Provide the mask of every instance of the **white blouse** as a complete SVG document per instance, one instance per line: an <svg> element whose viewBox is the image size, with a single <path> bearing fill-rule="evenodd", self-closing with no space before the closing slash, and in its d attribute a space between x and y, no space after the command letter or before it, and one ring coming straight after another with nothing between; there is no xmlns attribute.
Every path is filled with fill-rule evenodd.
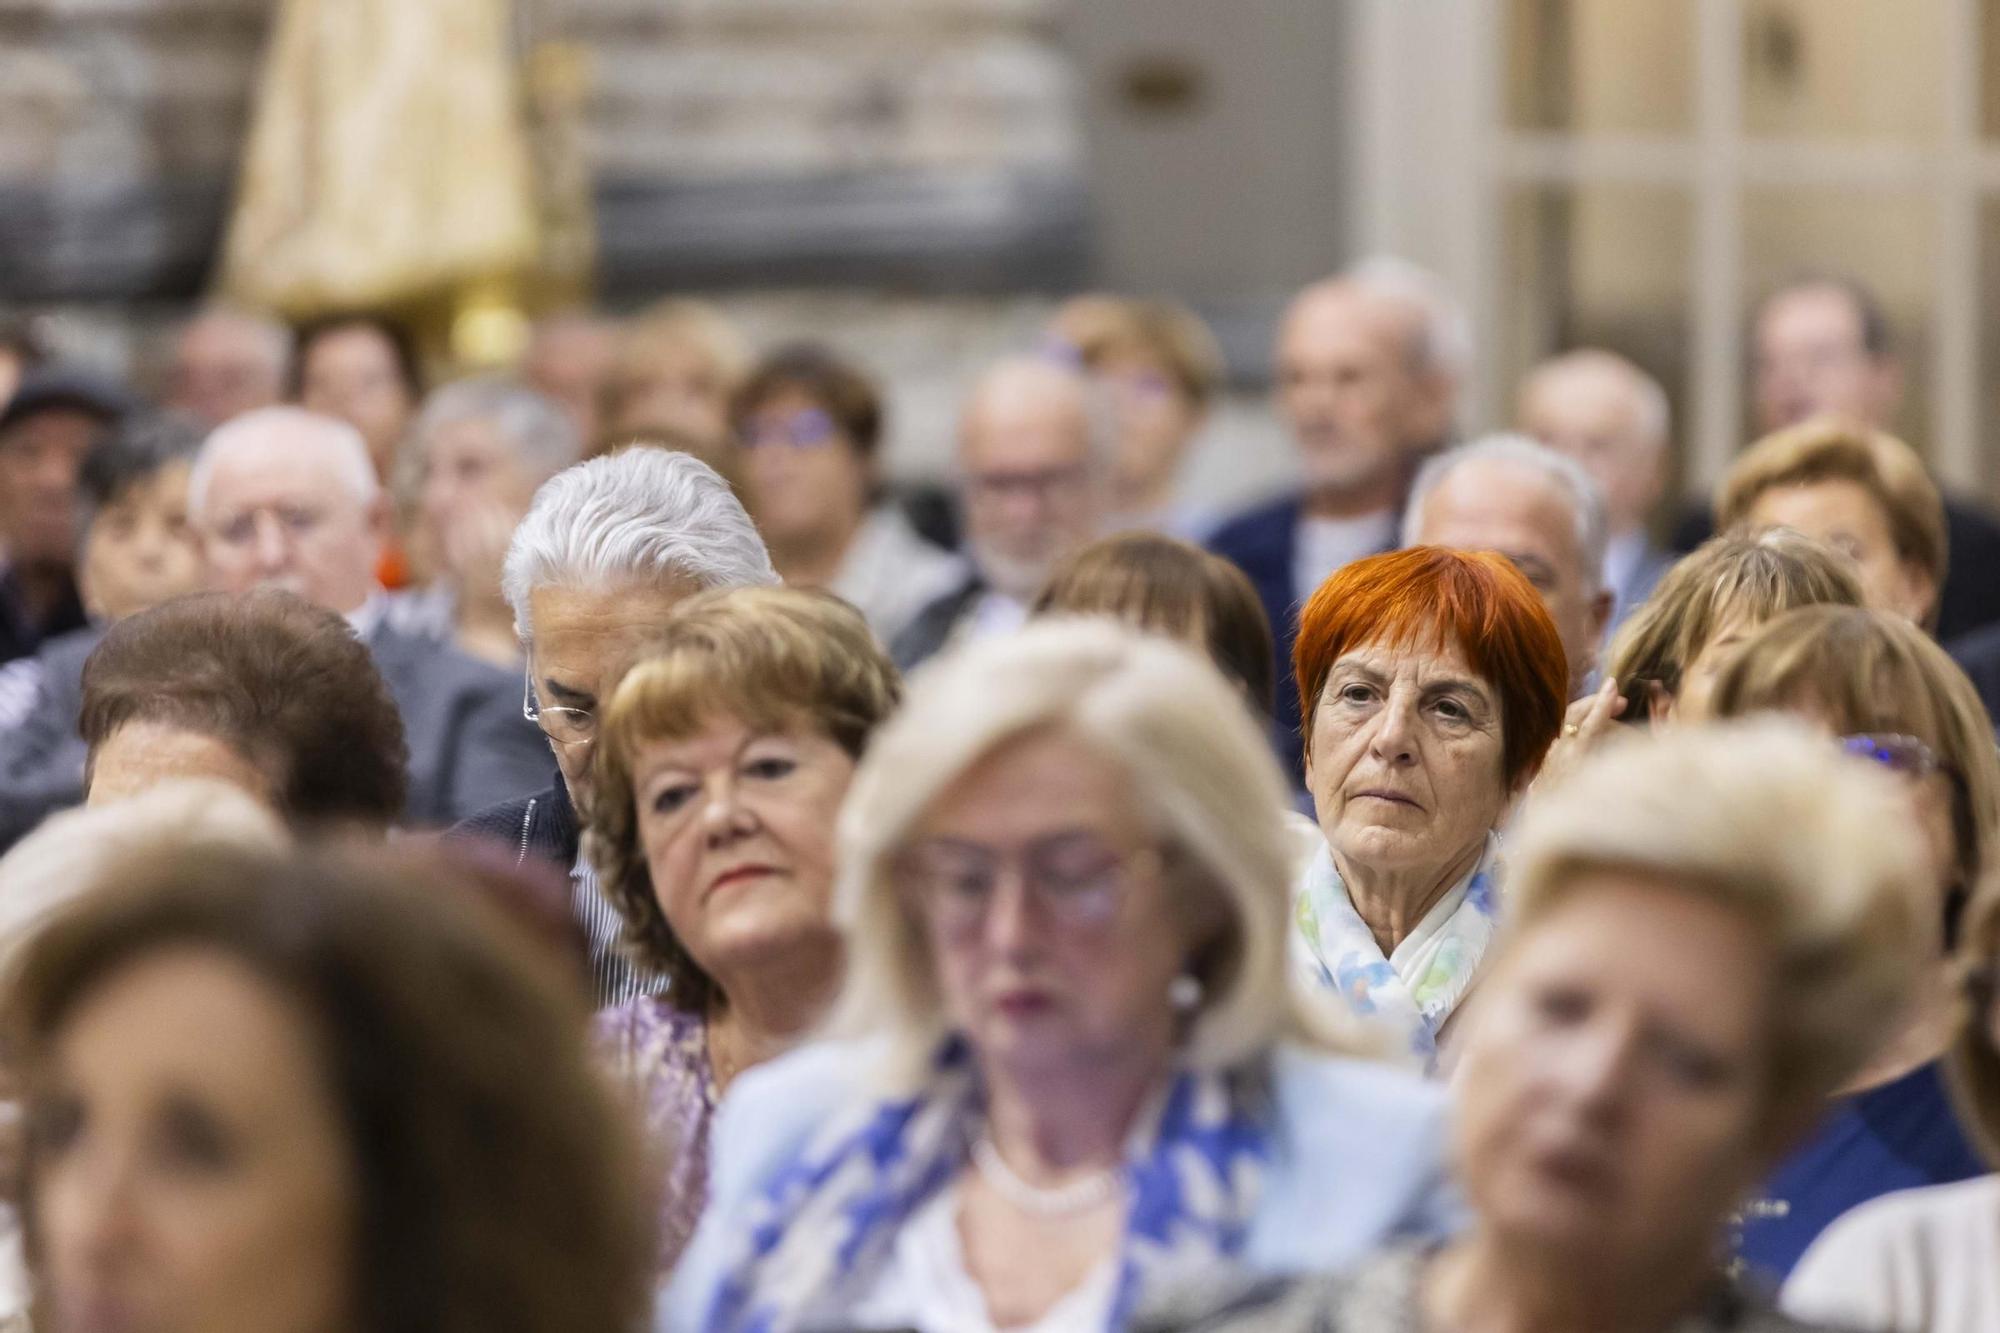
<svg viewBox="0 0 2000 1333"><path fill-rule="evenodd" d="M1799 1318L1840 1324L1874 1333L1993 1333L2000 1328L2000 1175L1987 1175L1963 1182L1896 1192L1874 1200L1837 1219L1809 1248L1783 1288L1783 1311Z"/></svg>

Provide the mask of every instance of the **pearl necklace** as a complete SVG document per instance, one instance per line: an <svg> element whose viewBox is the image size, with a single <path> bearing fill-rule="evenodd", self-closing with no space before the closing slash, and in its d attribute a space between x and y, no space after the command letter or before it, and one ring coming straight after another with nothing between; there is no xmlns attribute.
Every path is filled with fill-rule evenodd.
<svg viewBox="0 0 2000 1333"><path fill-rule="evenodd" d="M1066 1217L1086 1212L1110 1200L1120 1188L1122 1172L1118 1169L1107 1168L1061 1186L1046 1188L1027 1182L1007 1164L988 1134L983 1134L972 1146L972 1159L978 1174L997 1194L1022 1211L1044 1218Z"/></svg>

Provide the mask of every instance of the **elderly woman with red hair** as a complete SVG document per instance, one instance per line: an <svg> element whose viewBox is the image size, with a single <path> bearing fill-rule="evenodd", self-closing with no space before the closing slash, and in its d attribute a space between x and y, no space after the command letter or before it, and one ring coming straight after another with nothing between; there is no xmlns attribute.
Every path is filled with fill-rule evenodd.
<svg viewBox="0 0 2000 1333"><path fill-rule="evenodd" d="M1319 827L1297 889L1295 955L1303 971L1435 1071L1448 1022L1476 979L1495 926L1498 828L1535 775L1563 722L1569 672L1557 630L1532 584L1501 556L1418 547L1354 562L1323 583L1302 611L1293 662L1304 713L1306 776Z"/></svg>

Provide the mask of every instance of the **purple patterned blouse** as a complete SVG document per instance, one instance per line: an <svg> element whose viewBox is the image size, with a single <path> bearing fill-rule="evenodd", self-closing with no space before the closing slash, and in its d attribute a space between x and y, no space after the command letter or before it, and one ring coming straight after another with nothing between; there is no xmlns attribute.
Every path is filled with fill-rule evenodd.
<svg viewBox="0 0 2000 1333"><path fill-rule="evenodd" d="M645 997L599 1012L593 1024L597 1047L616 1080L632 1096L659 1172L660 1276L669 1274L695 1230L707 1201L710 1126L718 1097L708 1056L705 1018L674 1007L657 997Z"/></svg>

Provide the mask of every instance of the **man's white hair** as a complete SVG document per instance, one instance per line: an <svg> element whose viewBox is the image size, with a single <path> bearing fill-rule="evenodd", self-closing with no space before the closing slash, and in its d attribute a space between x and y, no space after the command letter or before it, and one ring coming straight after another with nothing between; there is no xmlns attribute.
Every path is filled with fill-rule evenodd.
<svg viewBox="0 0 2000 1333"><path fill-rule="evenodd" d="M284 454L305 447L326 451L357 501L365 505L379 497L380 485L364 438L354 427L340 420L293 406L274 406L246 412L211 432L203 443L190 472L188 492L189 518L199 524L204 518L207 496L216 469L233 453Z"/></svg>
<svg viewBox="0 0 2000 1333"><path fill-rule="evenodd" d="M1411 350L1414 363L1419 369L1441 373L1463 386L1469 374L1472 355L1472 336L1469 316L1441 278L1418 265L1398 257L1383 255L1364 258L1341 272L1339 279L1380 298L1410 305L1418 317L1417 336Z"/></svg>
<svg viewBox="0 0 2000 1333"><path fill-rule="evenodd" d="M1600 589L1608 534L1608 520L1602 492L1587 471L1573 459L1518 433L1488 435L1430 458L1417 473L1403 516L1401 536L1403 547L1419 545L1424 508L1431 495L1460 465L1487 460L1509 463L1541 474L1565 496L1574 516L1582 585L1593 591Z"/></svg>
<svg viewBox="0 0 2000 1333"><path fill-rule="evenodd" d="M505 377L487 376L458 381L441 387L429 396L416 420L411 437L420 456L427 453L434 433L442 427L467 421L485 422L498 432L529 471L543 480L578 461L582 452L582 437L571 415L547 396Z"/></svg>
<svg viewBox="0 0 2000 1333"><path fill-rule="evenodd" d="M523 643L531 638L529 599L533 589L551 586L601 588L682 578L702 589L779 583L763 539L727 483L709 466L688 454L641 444L567 468L542 485L512 538L503 569L502 586Z"/></svg>

